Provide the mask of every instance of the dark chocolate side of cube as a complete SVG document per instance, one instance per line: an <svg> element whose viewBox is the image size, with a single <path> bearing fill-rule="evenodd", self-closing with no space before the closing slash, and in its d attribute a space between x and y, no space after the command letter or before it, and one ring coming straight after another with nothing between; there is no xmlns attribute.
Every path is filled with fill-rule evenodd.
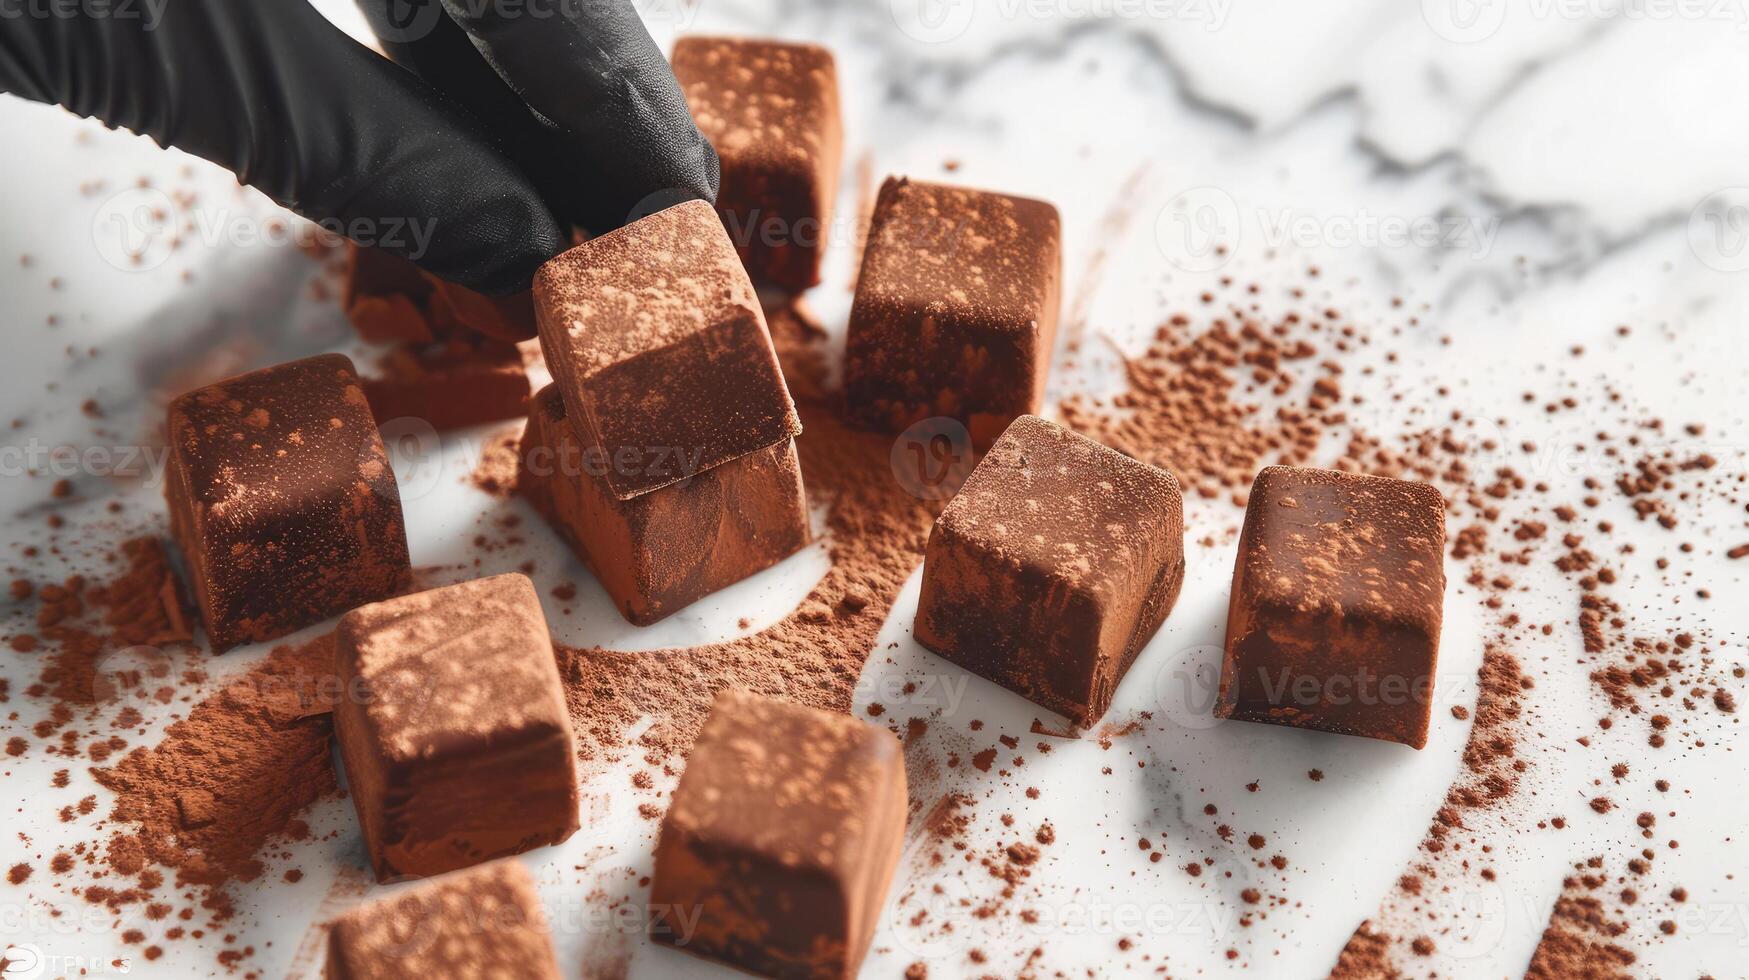
<svg viewBox="0 0 1749 980"><path fill-rule="evenodd" d="M165 485L172 535L185 558L195 598L215 650L275 638L357 606L404 591L412 582L398 488L376 425L350 360L340 355L324 355L256 371L185 394L169 408L170 471Z"/></svg>
<svg viewBox="0 0 1749 980"><path fill-rule="evenodd" d="M796 448L790 441L733 460L651 493L623 501L614 496L598 471L610 462L597 445L587 445L569 421L565 403L554 385L535 395L520 448L519 491L566 540L606 589L623 616L635 625L650 625L709 594L775 564L806 545L811 537Z"/></svg>
<svg viewBox="0 0 1749 980"><path fill-rule="evenodd" d="M987 448L1014 418L1040 409L1061 303L1060 219L1055 207L1043 201L890 177L877 197L849 323L845 367L846 406L852 421L878 430L899 431L920 420L938 416L956 419L968 428L975 446Z"/></svg>
<svg viewBox="0 0 1749 980"><path fill-rule="evenodd" d="M872 938L902 846L907 799L902 751L889 733L853 719L736 692L723 692L694 749L659 836L651 896L652 908L689 910L695 917L689 932L674 922L652 922L651 937L660 942L764 976L847 979L856 976Z"/></svg>
<svg viewBox="0 0 1749 980"><path fill-rule="evenodd" d="M580 245L548 261L536 274L534 291L542 349L573 423L591 443L602 445L616 462L603 476L616 497L627 501L747 454L793 439L802 428L777 360L758 297L713 208L705 202L690 199ZM676 455L690 462L682 471L672 466Z"/></svg>
<svg viewBox="0 0 1749 980"><path fill-rule="evenodd" d="M842 156L842 124L834 59L828 50L817 45L742 38L691 36L676 40L671 63L699 128L719 152L722 180L715 205L752 279L797 293L819 282L821 261L830 235L830 222Z"/></svg>
<svg viewBox="0 0 1749 980"><path fill-rule="evenodd" d="M574 767L574 745L568 733L545 728L531 731L512 743L499 742L458 748L445 765L392 765L383 771L383 786L367 788L381 794L380 824L367 844L377 881L388 882L436 875L565 841L578 829L577 786L569 771Z"/></svg>
<svg viewBox="0 0 1749 980"><path fill-rule="evenodd" d="M1425 746L1433 703L1444 586L1444 503L1437 490L1425 484L1323 470L1272 466L1260 473L1251 493L1236 563L1216 716L1381 739L1420 748Z"/></svg>
<svg viewBox="0 0 1749 980"><path fill-rule="evenodd" d="M614 463L605 473L605 484L623 501L684 480L702 470L757 451L799 434L800 424L791 403L761 314L755 309L733 308L722 311L717 326L594 372L579 391L582 408L602 446L612 447Z"/></svg>

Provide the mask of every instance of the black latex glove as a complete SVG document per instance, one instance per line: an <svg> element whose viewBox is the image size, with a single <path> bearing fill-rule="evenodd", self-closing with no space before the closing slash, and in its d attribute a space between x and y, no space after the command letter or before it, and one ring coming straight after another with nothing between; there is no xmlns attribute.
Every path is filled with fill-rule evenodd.
<svg viewBox="0 0 1749 980"><path fill-rule="evenodd" d="M628 0L561 0L500 6L487 0L433 0L360 0L396 65L354 42L301 0L158 0L111 6L108 16L35 16L18 0L0 0L0 28L0 91L54 103L217 162L285 207L314 220L382 227L393 221L435 221L425 252L411 255L412 240L381 242L442 278L497 296L525 289L539 264L568 245L571 223L599 230L622 224L650 195L715 197L719 172L715 153L694 126L674 77Z"/></svg>

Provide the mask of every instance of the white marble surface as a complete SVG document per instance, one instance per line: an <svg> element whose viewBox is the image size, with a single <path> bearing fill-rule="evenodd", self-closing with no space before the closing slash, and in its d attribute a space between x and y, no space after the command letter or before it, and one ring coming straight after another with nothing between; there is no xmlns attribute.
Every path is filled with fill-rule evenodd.
<svg viewBox="0 0 1749 980"><path fill-rule="evenodd" d="M1743 317L1749 302L1749 131L1735 117L1749 78L1749 13L1741 2L1690 2L1162 0L905 0L835 3L648 0L640 8L664 45L680 31L764 34L823 41L838 53L849 135L841 215L853 212L856 168L950 179L1050 199L1064 211L1069 317L1075 329L1129 349L1224 273L1280 285L1317 263L1330 301L1358 319L1386 320L1393 296L1427 306L1425 341L1407 340L1388 381L1405 400L1377 399L1368 427L1387 434L1416 424L1417 395L1445 383L1483 415L1493 406L1550 445L1583 431L1584 420L1544 421L1516 404L1575 343L1592 349L1590 368L1669 420L1708 419L1705 448L1738 472L1745 467ZM1051 820L1060 840L1033 871L1039 927L955 912L965 882L906 861L896 890L945 888L930 907L960 926L947 938L906 928L913 907L887 915L863 975L891 977L922 958L936 977L1018 974L1035 946L1032 975L1322 976L1351 932L1389 894L1457 767L1464 726L1440 723L1427 751L1211 721L1172 692L1220 642L1230 550L1194 548L1184 599L1120 692L1112 719L1154 710L1157 720L1106 750L1090 739L1029 759L1025 780L954 770L985 822L1006 811L1023 827ZM142 430L161 408L144 395L190 356L254 365L343 343L342 318L304 288L313 266L292 247L192 242L144 272L105 262L104 217L136 176L200 193L192 211L257 224L273 210L212 168L46 109L0 97L5 178L0 184L0 289L14 346L1 367L0 418L24 418L7 448L92 442L78 402L100 397L117 441ZM1566 867L1619 844L1620 826L1585 809L1601 755L1568 750L1604 710L1563 633L1533 653L1544 711L1533 797L1573 822L1566 834L1500 834L1499 883L1439 899L1466 926L1415 967L1449 976L1521 975ZM1642 972L1653 976L1742 975L1749 925L1740 816L1749 809L1736 730L1725 722L1710 751L1656 757L1657 773L1686 789L1662 827L1684 847L1660 858L1660 880L1681 881L1702 913L1674 939L1639 945ZM526 858L540 879L568 976L629 948L633 976L725 975L714 966L655 948L583 899L588 889L648 867L649 822L596 801L570 844ZM915 579L887 624L860 697L931 717L933 748L982 747L1002 732L1031 745L1029 705L937 662L909 640ZM312 822L339 834L296 855L304 881L243 889L241 923L264 976L309 975L310 930L331 887L360 864L349 804L325 803ZM567 639L636 649L727 635L782 615L825 566L817 548L648 632L624 627L592 586L555 626ZM463 555L477 518L503 507L461 485L479 442L456 439L401 474L418 565ZM42 815L99 789L79 772L67 790L46 791L49 758L8 762L0 808L21 833L0 839L0 866L81 837ZM1704 622L1743 658L1743 573L1711 548L1748 539L1742 513L1712 509L1683 532L1703 545L1690 561L1715 592ZM1294 867L1267 887L1291 900L1248 929L1236 925L1248 852L1207 832L1202 805L1213 802L1234 827L1266 833ZM42 870L24 888L0 885L5 934L71 953L117 954L105 915L80 937L52 918ZM1475 595L1452 576L1440 701L1472 700L1483 626ZM9 472L0 489L10 540L38 538L46 483ZM131 973L171 977L214 970L213 948L183 940ZM834 330L848 309L849 248L837 248L814 304ZM1644 623L1667 623L1702 614L1649 582L1625 588ZM1526 569L1524 604L1571 619L1572 587L1543 570ZM887 678L942 677L943 702L896 705ZM93 509L111 492L150 513L157 488L82 478ZM1561 487L1604 472L1599 461L1558 458L1537 471ZM21 727L43 707L18 695L34 668L3 660ZM1231 880L1162 872L1201 854L1221 854ZM1111 382L1092 365L1054 377L1056 394ZM543 569L579 576L556 543L536 542ZM1154 835L1169 857L1154 869L1134 857L1136 837ZM1656 533L1610 502L1627 539ZM1607 752L1637 765L1650 751L1625 738ZM240 670L256 655L246 651L216 662L215 673ZM1192 517L1230 527L1235 514L1200 508ZM357 14L330 0L331 16L359 31ZM1232 247L1224 257L1207 250L1210 228Z"/></svg>

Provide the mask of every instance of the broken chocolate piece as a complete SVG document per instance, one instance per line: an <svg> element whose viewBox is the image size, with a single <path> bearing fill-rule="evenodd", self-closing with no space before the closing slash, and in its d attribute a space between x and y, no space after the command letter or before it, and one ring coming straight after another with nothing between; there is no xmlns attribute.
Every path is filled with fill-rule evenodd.
<svg viewBox="0 0 1749 980"><path fill-rule="evenodd" d="M976 447L987 447L1016 417L1040 410L1059 312L1061 280L1060 223L1056 208L1045 202L900 178L887 178L875 203L849 323L844 380L849 413L859 424L896 433L928 417L952 417L968 428Z"/></svg>
<svg viewBox="0 0 1749 980"><path fill-rule="evenodd" d="M835 64L831 53L819 45L724 37L684 37L675 42L671 62L697 125L719 153L722 183L715 204L752 279L797 293L818 283L837 186L843 138Z"/></svg>
<svg viewBox="0 0 1749 980"><path fill-rule="evenodd" d="M938 519L927 544L920 601L914 634L920 644L949 660L1087 728L1105 713L1123 677L1173 608L1185 577L1183 502L1176 478L1036 416L1021 416L997 441Z"/></svg>
<svg viewBox="0 0 1749 980"><path fill-rule="evenodd" d="M698 473L695 460L676 455L664 463L683 475L681 481L625 501L611 493L606 474L616 463L599 444L589 444L571 423L556 386L548 386L535 396L521 447L520 489L590 567L628 622L646 626L710 593L775 564L808 543L809 525L795 444L790 439Z"/></svg>
<svg viewBox="0 0 1749 980"><path fill-rule="evenodd" d="M1258 474L1251 492L1236 563L1216 716L1383 739L1421 748L1425 745L1430 717L1444 594L1444 502L1438 490L1427 484L1327 470L1271 466Z"/></svg>
<svg viewBox="0 0 1749 980"><path fill-rule="evenodd" d="M397 485L375 422L349 358L332 354L286 363L243 375L181 395L169 406L169 463L166 488L172 534L185 559L195 599L215 650L275 638L365 603L406 590L412 577Z"/></svg>
<svg viewBox="0 0 1749 980"><path fill-rule="evenodd" d="M685 910L697 918L690 932L667 920L651 922L652 939L758 974L777 977L850 978L856 975L874 932L902 846L906 811L906 780L902 748L891 732L846 716L734 691L721 692L692 751L661 827L650 899L655 909Z"/></svg>
<svg viewBox="0 0 1749 980"><path fill-rule="evenodd" d="M615 497L625 501L685 478L671 466L676 455L691 460L692 473L786 442L802 430L778 364L760 304L712 206L696 200L679 204L573 248L543 265L535 277L535 295L542 348L573 424L586 444L601 446L615 463L603 477Z"/></svg>
<svg viewBox="0 0 1749 980"><path fill-rule="evenodd" d="M380 881L433 875L565 840L578 828L578 790L569 717L548 631L532 584L524 575L508 574L448 586L361 607L341 619L336 642L337 672L344 695L335 707L335 729L373 869Z"/></svg>
<svg viewBox="0 0 1749 980"><path fill-rule="evenodd" d="M533 880L519 862L507 859L443 878L354 909L330 924L325 980L400 980L408 977L515 978L519 980L559 980L561 974Z"/></svg>

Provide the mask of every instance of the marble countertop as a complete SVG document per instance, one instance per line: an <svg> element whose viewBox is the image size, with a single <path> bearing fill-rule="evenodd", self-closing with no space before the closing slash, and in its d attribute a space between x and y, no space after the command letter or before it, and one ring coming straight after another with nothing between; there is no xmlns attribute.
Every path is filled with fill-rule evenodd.
<svg viewBox="0 0 1749 980"><path fill-rule="evenodd" d="M1749 86L1749 6L1741 0L1366 0L1318 4L1282 0L644 0L637 5L661 44L684 32L755 34L823 42L837 54L848 134L841 216L885 173L944 179L1048 199L1064 212L1066 327L1086 355L1052 378L1053 397L1110 384L1113 352L1139 350L1158 324L1226 276L1284 289L1318 266L1320 301L1378 325L1406 305L1430 328L1407 338L1362 423L1382 434L1411 429L1436 385L1543 444L1574 440L1611 393L1670 421L1705 420L1704 434L1660 433L1677 451L1712 453L1726 472L1744 472L1748 367L1739 334L1749 300L1749 127L1721 116ZM929 907L958 928L921 934L890 908L862 975L891 978L926 960L930 976L1237 975L1297 978L1325 975L1357 926L1389 902L1459 764L1466 728L1439 724L1425 752L1223 723L1170 704L1169 679L1220 644L1231 544L1193 548L1185 597L1121 691L1110 719L1144 722L1105 748L1092 736L1030 761L1028 781L960 770L982 813L1054 824L1060 842L1032 871L1028 903L1049 913L1036 923L966 914L964 878L943 874ZM115 432L142 432L162 408L155 395L190 361L240 368L346 344L345 319L308 287L316 267L297 248L236 234L272 225L276 209L209 165L51 109L0 96L7 179L0 182L0 289L13 338L0 387L0 418L23 420L7 436L0 500L12 546L38 539L46 484L15 469L30 449L90 442L79 402L99 397ZM1571 628L1524 655L1539 677L1541 747L1523 825L1482 830L1500 873L1494 883L1422 896L1448 926L1435 951L1408 966L1448 976L1521 976L1573 863L1622 847L1622 822L1588 810L1603 753L1681 787L1658 805L1661 833L1682 843L1659 857L1658 882L1681 882L1691 897L1675 937L1640 927L1627 939L1648 976L1733 975L1749 947L1749 894L1740 822L1749 805L1735 718L1723 719L1705 751L1657 751L1631 739L1582 752L1607 706L1587 681ZM651 946L621 919L596 915L584 894L647 871L650 823L596 803L571 843L531 856L568 975L728 976L718 967ZM310 817L318 835L238 901L261 976L314 976L311 924L332 913L360 863L350 804L330 800ZM637 649L722 638L781 618L827 565L818 547L649 631L626 627L593 587L554 629L570 641ZM1664 629L1700 617L1731 663L1744 660L1744 569L1718 552L1749 538L1741 508L1708 510L1678 532L1699 545L1690 570L1716 597L1703 607L1654 581L1628 586L1637 622ZM448 439L404 485L416 565L460 559L479 516L501 505L462 484L483 442ZM85 776L49 794L47 758L9 761L0 806L9 815L0 866L80 838L50 812L98 788ZM140 177L202 222L203 235L142 264L118 259L109 218L147 191ZM966 679L932 716L943 752L968 739L970 719L1029 742L1034 709L986 683ZM1246 925L1247 847L1209 832L1203 806L1279 841L1295 865L1281 902ZM101 956L126 955L105 920L74 939L40 880L0 889L0 907L39 942ZM1459 678L1441 698L1468 704L1488 625L1454 564L1440 677ZM913 576L883 632L858 705L932 661L908 635L918 587ZM1545 418L1518 393L1550 386L1575 345L1589 350L1577 414ZM1233 877L1212 880L1152 871L1132 854L1150 833L1176 865L1206 851L1232 856ZM811 303L834 333L848 313L852 248L835 247ZM1568 625L1578 614L1572 587L1545 568L1524 568L1521 601ZM211 945L182 941L129 975L219 973ZM1613 476L1600 463L1550 454L1535 475L1567 487ZM1622 505L1616 541L1669 551L1668 538ZM33 668L11 659L12 725L28 726L42 706L20 696ZM317 4L360 37L363 20L342 0ZM260 655L246 650L213 666L216 681ZM928 868L913 862L901 887L929 890ZM117 489L148 514L156 491ZM1562 834L1532 832L1539 819L1566 816ZM276 884L290 859L306 872L298 884ZM540 554L561 569L567 560L557 544Z"/></svg>

